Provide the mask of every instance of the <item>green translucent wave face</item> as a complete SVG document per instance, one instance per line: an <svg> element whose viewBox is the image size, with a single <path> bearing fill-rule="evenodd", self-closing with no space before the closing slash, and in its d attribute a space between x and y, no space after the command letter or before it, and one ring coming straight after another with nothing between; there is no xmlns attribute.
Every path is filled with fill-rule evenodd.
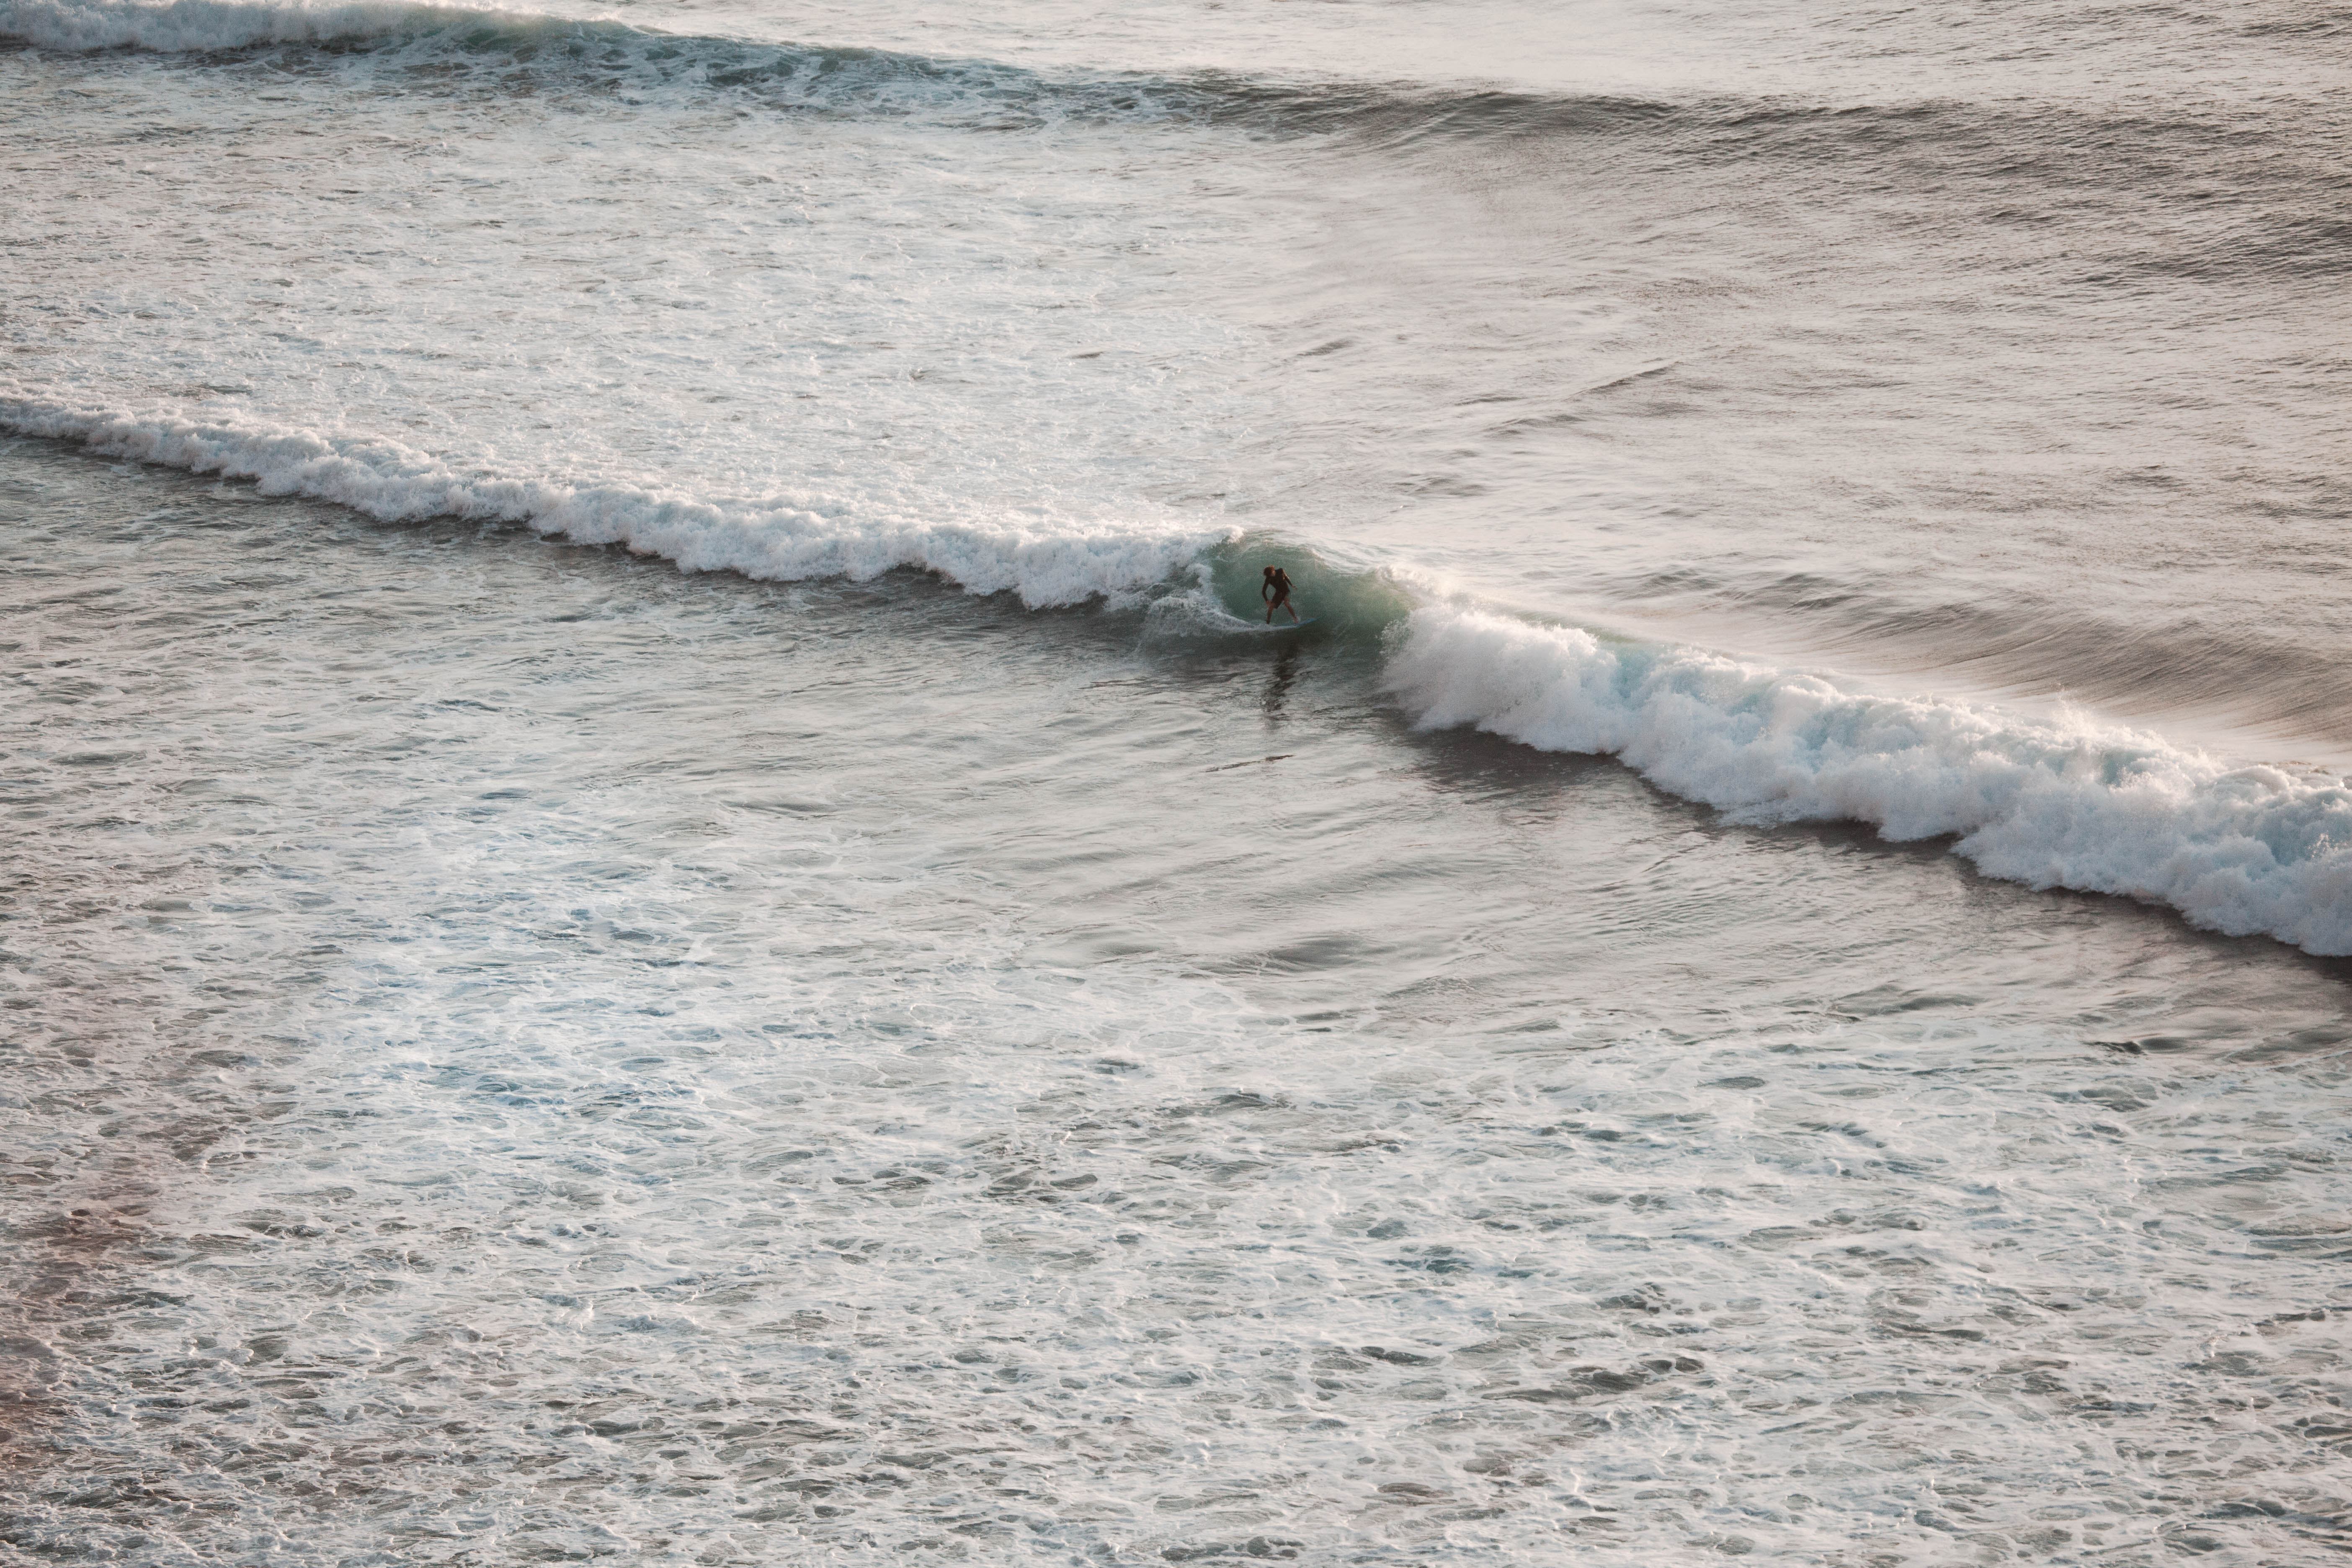
<svg viewBox="0 0 2352 1568"><path fill-rule="evenodd" d="M1317 621L1327 636L1375 649L1385 634L1410 614L1415 603L1406 587L1388 573L1337 564L1306 545L1286 539L1244 534L1207 552L1202 560L1215 601L1234 616L1262 623L1266 609L1260 593L1265 566L1278 566L1287 574L1293 584L1291 602L1302 617Z"/></svg>

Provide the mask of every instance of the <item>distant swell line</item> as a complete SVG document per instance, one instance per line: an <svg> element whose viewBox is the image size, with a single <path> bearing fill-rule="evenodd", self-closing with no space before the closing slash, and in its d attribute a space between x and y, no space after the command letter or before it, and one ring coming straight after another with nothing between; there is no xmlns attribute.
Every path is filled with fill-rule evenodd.
<svg viewBox="0 0 2352 1568"><path fill-rule="evenodd" d="M165 5L93 5L85 0L0 0L0 35L60 51L132 48L159 52L229 50L266 44L313 43L394 38L467 25L528 26L542 20L524 13L389 2L311 5L294 4L243 4L231 0L174 0Z"/></svg>
<svg viewBox="0 0 2352 1568"><path fill-rule="evenodd" d="M0 430L82 443L96 452L198 472L255 480L265 495L297 495L338 503L386 521L447 516L510 521L584 544L619 544L695 571L726 570L761 580L869 579L900 566L929 571L977 594L1013 591L1031 607L1122 599L1157 584L1227 535L1218 531L1173 531L1060 518L1031 527L1011 520L993 525L929 520L813 495L727 504L671 493L618 486L573 486L545 479L463 475L427 454L383 439L236 422L194 422L161 414L79 407L0 391Z"/></svg>
<svg viewBox="0 0 2352 1568"><path fill-rule="evenodd" d="M1956 850L1989 876L2028 885L2119 895L2171 906L2197 926L2231 935L2265 934L2317 954L2352 954L2352 789L2301 780L2269 766L2233 766L2142 733L2090 721L2044 721L1948 701L1856 694L1814 678L1685 647L1607 643L1589 633L1472 611L1427 606L1413 613L1384 679L1421 726L1472 725L1544 750L1616 756L1665 790L1755 824L1854 819L1897 841L1953 836Z"/></svg>
<svg viewBox="0 0 2352 1568"><path fill-rule="evenodd" d="M394 0L324 5L245 0L174 0L162 5L89 0L0 0L0 37L62 52L132 49L166 54L230 54L275 47L331 47L446 68L474 60L503 73L520 66L654 89L666 86L742 93L780 109L981 122L992 129L1073 118L1214 122L1277 134L1341 132L1388 139L1601 131L1672 115L1664 105L1600 96L1563 97L1303 79L1260 80L1217 70L1177 76L1137 71L1061 78L996 60L932 58L887 50L665 33L616 20L581 20L511 9L397 3Z"/></svg>
<svg viewBox="0 0 2352 1568"><path fill-rule="evenodd" d="M2251 268L2336 276L2345 269L2335 137L2312 134L2296 116L2250 115L2242 104L2174 102L2160 111L1942 100L1836 105L1791 97L1708 96L1667 101L1618 95L1224 71L1048 73L1004 61L660 31L614 19L583 20L511 9L367 0L320 5L264 0L0 0L0 37L60 52L127 48L204 58L273 48L327 50L364 70L429 69L437 91L471 78L481 92L508 95L515 70L608 94L717 93L776 112L885 120L993 132L1072 123L1209 124L1274 138L1331 136L1367 142L1402 156L1458 142L1631 139L1632 143L1691 163L1851 167L1856 159L1924 186L1977 180L2004 210L2032 187L2126 189L2137 199L2172 186L2186 165L2240 213L2242 230L2193 256L2131 252L2116 262L2217 277Z"/></svg>
<svg viewBox="0 0 2352 1568"><path fill-rule="evenodd" d="M2200 186L2216 182L2270 202L2309 187L2332 196L2340 153L2335 138L2302 135L2296 120L2255 114L2236 99L2083 111L2054 103L1977 104L1953 100L1835 104L1798 96L1713 95L1669 101L1619 94L1332 79L1292 71L1259 78L1226 70L1052 75L1003 61L668 32L616 19L575 19L510 8L372 0L318 5L291 0L0 0L0 38L64 52L129 48L198 55L309 45L417 59L443 71L475 58L504 79L515 68L578 72L595 80L743 92L780 108L1006 123L1091 118L1212 121L1276 133L1346 133L1390 143L1678 133L1677 155L1695 159L1909 160L1922 177L2123 184L2136 191L2168 186L2184 158L2200 163ZM2297 237L2328 238L2341 220L2323 201L2294 215Z"/></svg>

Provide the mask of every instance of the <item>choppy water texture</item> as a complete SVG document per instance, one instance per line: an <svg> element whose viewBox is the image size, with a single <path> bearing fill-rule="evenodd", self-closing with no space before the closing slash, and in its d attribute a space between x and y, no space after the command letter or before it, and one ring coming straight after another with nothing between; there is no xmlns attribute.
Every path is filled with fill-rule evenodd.
<svg viewBox="0 0 2352 1568"><path fill-rule="evenodd" d="M1177 1562L2304 1564L2352 1549L2346 1366L2352 817L2343 769L2344 20L2302 7L1873 12L1486 5L766 11L734 0L579 14L0 0L0 141L11 185L0 296L5 1013L6 1551L31 1561L152 1563ZM1320 626L1255 631L1254 574L1284 560Z"/></svg>

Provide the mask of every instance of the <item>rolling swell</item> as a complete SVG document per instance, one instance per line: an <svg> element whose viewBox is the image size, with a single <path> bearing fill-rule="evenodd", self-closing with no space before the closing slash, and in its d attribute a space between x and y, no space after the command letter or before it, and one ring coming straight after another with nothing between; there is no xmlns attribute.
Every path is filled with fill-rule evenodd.
<svg viewBox="0 0 2352 1568"><path fill-rule="evenodd" d="M592 88L648 89L680 87L753 96L779 108L882 117L982 118L988 123L1058 119L1083 106L1069 93L1058 94L1034 72L983 61L938 60L878 49L763 45L735 39L665 35L615 22L574 20L516 11L393 4L309 5L237 3L234 0L175 0L164 5L90 5L73 0L0 0L0 37L38 47L75 51L122 49L211 57L310 52L360 58L390 69L429 67L445 90L476 74L501 84L518 68ZM1137 109L1132 88L1121 88L1094 107Z"/></svg>
<svg viewBox="0 0 2352 1568"><path fill-rule="evenodd" d="M2352 663L2316 656L2307 641L2282 634L2275 622L2183 608L2155 623L2099 613L2062 594L2011 589L2000 600L1924 595L1886 584L1811 571L1731 581L1694 566L1648 574L1614 585L1626 602L1668 605L1683 616L1756 610L1805 626L1809 646L1834 658L1901 659L1895 668L1933 668L1969 679L2041 693L2064 692L2091 701L2172 717L2200 709L2244 724L2284 726L2338 743L2352 742L2352 716L2345 715L2341 697Z"/></svg>
<svg viewBox="0 0 2352 1568"><path fill-rule="evenodd" d="M1213 124L1268 136L1342 136L1408 153L1465 143L1618 141L1683 164L1734 168L1756 163L1888 193L1982 184L1987 223L2033 226L2095 189L2132 205L2192 200L2205 239L2113 261L2225 276L2242 268L2335 270L2338 247L2310 242L2341 223L2332 199L2342 142L2338 113L2304 102L2284 116L2244 103L2121 99L2112 103L1940 100L1832 104L1793 97L1685 96L1677 99L1208 71L1055 75L1001 61L658 32L613 21L584 21L510 10L388 2L310 5L248 0L173 0L163 5L96 0L0 0L0 40L65 51L122 49L214 57L270 51L364 57L385 68L430 68L442 90L477 73L503 91L518 68L603 90L699 90L749 100L777 111L910 120L947 127L1008 131L1076 121ZM2060 205L2044 212L2030 196L2044 190Z"/></svg>
<svg viewBox="0 0 2352 1568"><path fill-rule="evenodd" d="M517 67L572 76L588 84L644 89L681 87L748 97L780 110L894 118L998 130L1074 121L1121 120L1236 125L1273 135L1350 132L1381 139L1602 132L1671 114L1664 105L1605 97L1563 97L1312 80L1260 80L1216 70L1182 75L1114 72L1093 77L1053 76L1003 62L925 57L881 48L761 43L729 37L667 34L609 21L583 21L509 10L379 3L312 5L225 0L173 0L167 5L115 5L79 0L0 0L0 39L60 51L128 50L210 56L304 50L369 57L393 68L430 66L444 82L476 69L503 78Z"/></svg>
<svg viewBox="0 0 2352 1568"><path fill-rule="evenodd" d="M1615 756L1663 788L1752 824L1853 819L1896 841L1946 837L1986 875L2034 886L2116 894L2172 906L2196 926L2233 935L2264 934L2319 954L2352 954L2352 790L2260 766L2238 766L2093 719L2038 720L1962 702L1856 693L1825 679L1698 650L1539 624L1417 595L1393 570L1341 563L1284 541L1244 540L1235 530L1168 531L1061 518L945 525L806 496L731 504L651 491L458 473L427 455L386 441L82 408L0 395L0 426L140 460L257 480L264 491L333 500L384 520L450 515L510 521L583 543L617 543L693 570L731 570L754 578L870 577L900 566L933 572L975 593L1012 592L1035 608L1097 601L1143 616L1147 634L1237 637L1259 632L1251 582L1261 559L1284 558L1328 623L1321 633L1384 660L1381 683L1421 728L1477 727L1541 750Z"/></svg>

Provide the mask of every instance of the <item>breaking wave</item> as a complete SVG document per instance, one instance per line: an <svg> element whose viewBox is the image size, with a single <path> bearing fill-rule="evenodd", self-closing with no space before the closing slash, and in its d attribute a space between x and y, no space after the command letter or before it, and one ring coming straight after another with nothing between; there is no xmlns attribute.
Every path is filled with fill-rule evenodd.
<svg viewBox="0 0 2352 1568"><path fill-rule="evenodd" d="M1423 728L1471 725L1548 751L1614 755L1664 789L1751 824L1854 819L1896 842L1953 836L1956 850L1988 875L2032 886L2116 894L2169 905L2200 928L2234 935L2265 934L2320 954L2352 954L2352 788L2302 780L2269 766L2233 766L2148 735L2084 719L2041 720L1951 701L1858 694L1820 679L1685 647L1612 642L1576 627L1544 626L1478 611L1423 607L1405 623L1385 683Z"/></svg>
<svg viewBox="0 0 2352 1568"><path fill-rule="evenodd" d="M1033 608L1098 602L1142 612L1146 635L1236 636L1260 632L1250 563L1270 552L1286 559L1327 622L1318 634L1383 654L1381 683L1422 728L1476 727L1541 750L1614 756L1667 791L1749 824L1853 819L1897 842L1945 837L1985 875L2033 886L2121 895L2171 906L2196 926L2232 935L2264 934L2319 954L2352 954L2352 790L2258 765L2237 765L2086 716L2043 719L1957 701L1857 693L1822 678L1684 647L1618 638L1456 605L1423 603L1397 572L1344 565L1281 542L1244 541L1233 528L1181 530L1041 514L991 523L945 522L812 493L728 503L646 489L463 474L426 454L381 439L76 407L0 395L0 428L79 442L102 454L257 481L262 491L335 501L385 521L450 515L511 521L583 543L617 544L696 570L730 570L756 579L870 578L900 566L935 573L974 593L1013 592Z"/></svg>
<svg viewBox="0 0 2352 1568"><path fill-rule="evenodd" d="M463 474L426 453L381 439L234 422L194 422L163 416L89 409L0 395L0 426L26 435L78 441L104 455L255 481L266 495L298 495L339 503L386 521L452 516L515 522L581 543L616 544L695 570L723 570L766 581L844 576L861 581L903 566L936 573L975 593L1013 592L1033 608L1122 597L1162 580L1225 535L1045 515L984 524L935 520L812 492L728 503L627 486L572 486L548 479Z"/></svg>

